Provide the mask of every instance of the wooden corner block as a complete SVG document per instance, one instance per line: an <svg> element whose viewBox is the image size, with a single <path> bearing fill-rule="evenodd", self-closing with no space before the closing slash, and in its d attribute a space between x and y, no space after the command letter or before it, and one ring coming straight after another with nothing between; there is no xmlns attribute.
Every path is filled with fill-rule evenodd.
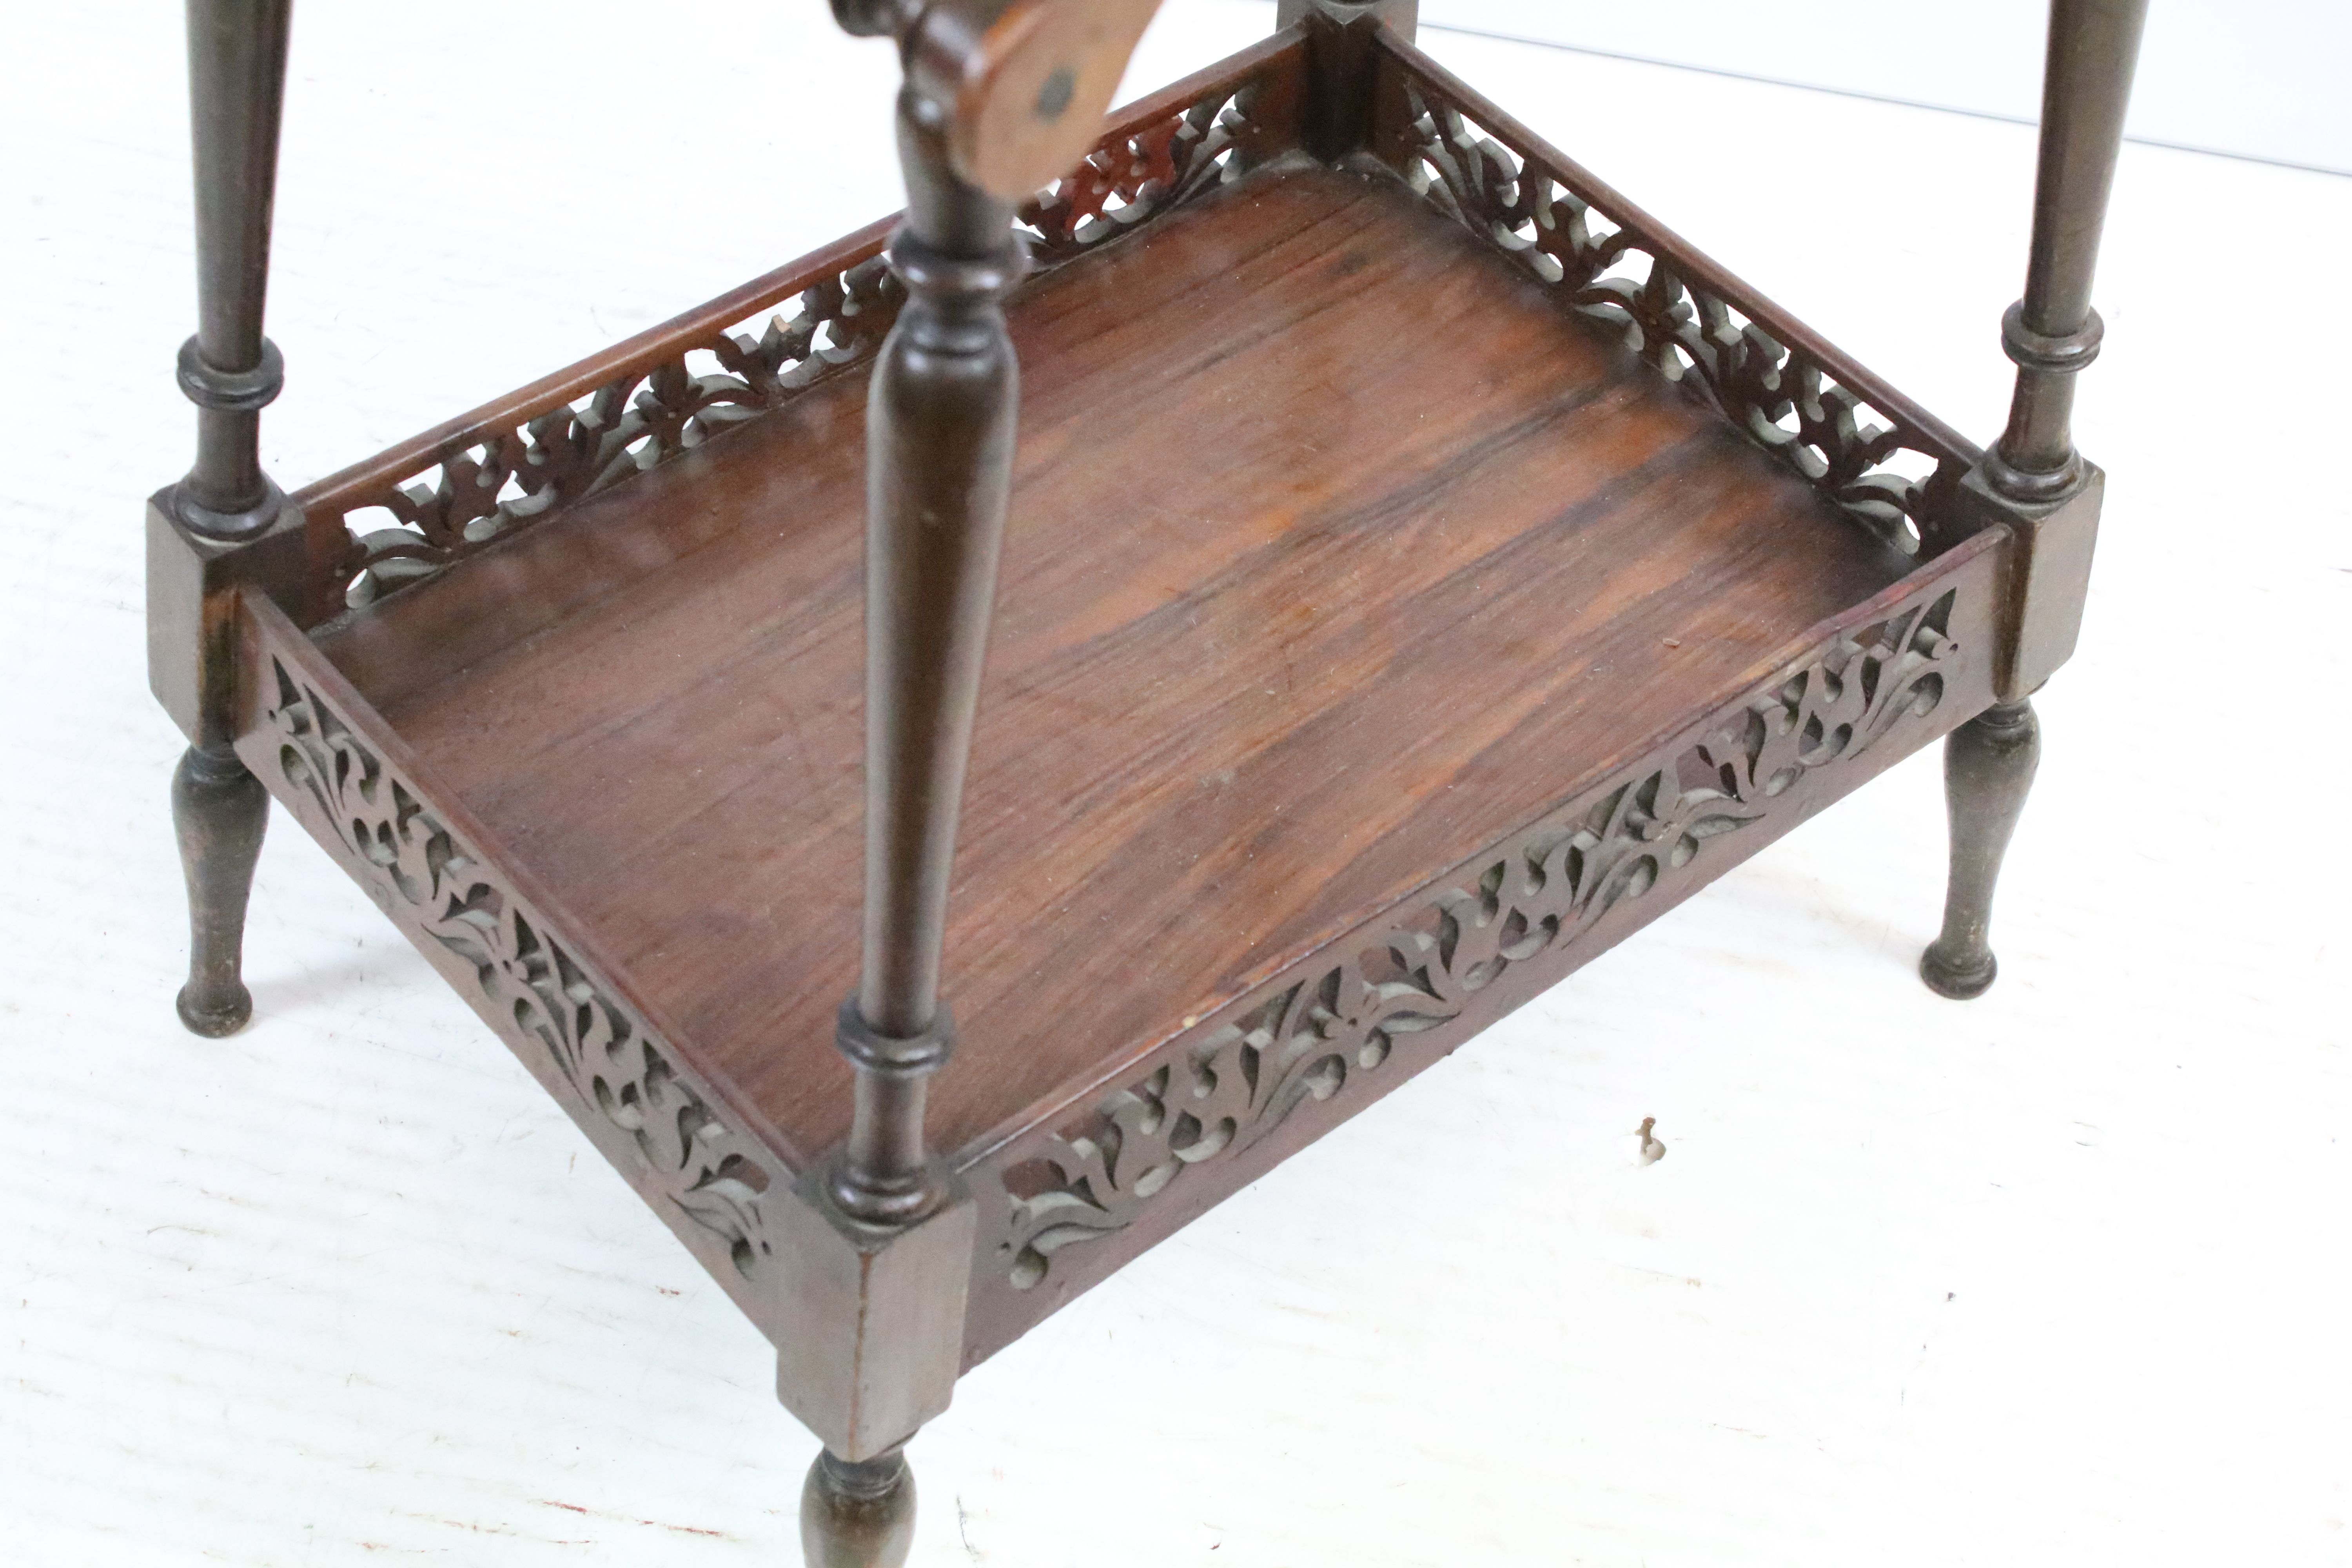
<svg viewBox="0 0 2352 1568"><path fill-rule="evenodd" d="M287 605L298 604L308 558L302 510L286 501L268 528L247 539L228 542L208 540L182 526L171 514L169 488L150 498L146 508L147 591L150 688L194 745L217 745L234 738L236 670L235 589L250 585Z"/></svg>
<svg viewBox="0 0 2352 1568"><path fill-rule="evenodd" d="M1276 28L1286 27L1318 11L1342 25L1367 15L1391 26L1408 41L1415 37L1420 0L1278 0Z"/></svg>
<svg viewBox="0 0 2352 1568"><path fill-rule="evenodd" d="M2083 482L2069 495L2053 502L2024 502L2003 497L1991 487L1981 465L1964 475L1960 486L1969 501L2004 522L2013 534L2006 578L2003 644L1995 671L1996 700L2010 704L2032 696L2074 651L2083 616L2104 492L2104 470L2084 460Z"/></svg>
<svg viewBox="0 0 2352 1568"><path fill-rule="evenodd" d="M870 1226L844 1215L827 1193L827 1166L803 1173L779 1213L779 1249L785 1266L778 1380L778 1397L840 1458L859 1462L887 1452L948 1407L961 1364L967 1294L976 1228L976 1205L962 1181L941 1172L947 1200L925 1218L900 1228Z"/></svg>

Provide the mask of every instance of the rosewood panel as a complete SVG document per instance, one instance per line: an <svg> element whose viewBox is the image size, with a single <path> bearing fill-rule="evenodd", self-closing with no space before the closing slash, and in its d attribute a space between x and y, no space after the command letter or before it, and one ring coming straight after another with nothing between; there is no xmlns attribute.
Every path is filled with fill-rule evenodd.
<svg viewBox="0 0 2352 1568"><path fill-rule="evenodd" d="M632 478L700 448L708 441L871 359L895 321L904 294L881 256L897 217L880 221L678 317L304 489L294 498L309 521L310 574L305 626L320 624L426 579ZM1111 121L1096 153L1021 209L1021 223L1041 264L1059 265L1126 233L1296 145L1303 36L1295 27L1136 102Z"/></svg>
<svg viewBox="0 0 2352 1568"><path fill-rule="evenodd" d="M1493 844L1387 911L1320 947L1232 1005L1183 1026L1078 1116L1011 1139L975 1161L968 1174L982 1206L966 1354L981 1361L1119 1267L1895 762L1935 741L1990 704L2003 536L1979 534L1855 612L1746 696L1663 742L1631 766Z"/></svg>
<svg viewBox="0 0 2352 1568"><path fill-rule="evenodd" d="M1286 167L1266 170L1028 289L1010 310L1024 365L1023 425L995 637L983 688L948 950L961 1054L930 1088L935 1140L950 1151L989 1139L1147 1047L1169 1017L1220 1005L1278 968L1768 672L1792 638L1898 581L1905 561L1386 177ZM551 884L570 926L591 933L798 1148L827 1149L846 1131L848 1076L829 1059L834 1008L852 982L859 864L861 400L845 382L749 426L335 629L323 647L449 785Z"/></svg>
<svg viewBox="0 0 2352 1568"><path fill-rule="evenodd" d="M496 841L273 603L251 592L240 598L244 707L236 752L249 770L368 894L514 1053L758 1326L773 1339L782 1332L772 1299L780 1265L768 1195L782 1199L800 1162L778 1149L779 1140L697 1070L574 934L558 930L530 874L499 854Z"/></svg>
<svg viewBox="0 0 2352 1568"><path fill-rule="evenodd" d="M1612 331L1662 375L1694 391L1766 451L1830 496L1853 519L1908 555L1948 547L1968 526L1950 492L1980 455L1963 437L1849 358L1391 31L1377 35L1380 61L1372 153L1442 211L1556 293L1564 307Z"/></svg>
<svg viewBox="0 0 2352 1568"><path fill-rule="evenodd" d="M1742 699L1656 746L1632 766L1495 842L1408 899L1314 950L1224 1008L1171 1025L1164 1044L1094 1092L1088 1109L966 1154L964 1172L982 1205L965 1363L975 1363L1145 1249L1895 761L1934 741L1990 702L1995 596L2005 536L1980 534L1846 616ZM559 926L547 896L280 611L251 595L242 622L250 689L239 756L468 1001L765 1334L784 1337L769 1195L803 1163L760 1119L707 1077L604 970L590 942Z"/></svg>
<svg viewBox="0 0 2352 1568"><path fill-rule="evenodd" d="M984 681L947 961L965 1048L933 1086L932 1127L982 1205L966 1359L973 1360L1844 792L1989 704L2005 532L1947 503L1975 449L1392 37L1378 43L1380 159L1327 170L1297 152L1302 47L1293 33L1149 100L1020 218L1045 269L1008 310L1026 369L998 634ZM247 607L247 763L439 965L765 1331L778 1336L772 1194L842 1140L851 1100L832 1017L856 968L864 378L846 376L900 310L877 228L304 492L314 531L316 640L257 598ZM371 506L394 520L374 543L351 530Z"/></svg>

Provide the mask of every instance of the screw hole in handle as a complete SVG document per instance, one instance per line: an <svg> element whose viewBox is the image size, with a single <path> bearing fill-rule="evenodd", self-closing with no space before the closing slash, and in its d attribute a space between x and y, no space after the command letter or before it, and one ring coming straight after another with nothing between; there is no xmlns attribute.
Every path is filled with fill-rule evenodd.
<svg viewBox="0 0 2352 1568"><path fill-rule="evenodd" d="M951 159L960 176L1000 199L1019 202L1068 172L1091 150L1136 44L1158 8L1160 0L1015 0L956 61L948 140Z"/></svg>

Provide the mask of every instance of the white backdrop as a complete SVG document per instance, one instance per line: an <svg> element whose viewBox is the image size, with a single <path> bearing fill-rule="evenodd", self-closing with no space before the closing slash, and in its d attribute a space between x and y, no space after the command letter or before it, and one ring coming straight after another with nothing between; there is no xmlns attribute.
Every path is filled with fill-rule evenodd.
<svg viewBox="0 0 2352 1568"><path fill-rule="evenodd" d="M1664 0L1653 4L1596 4L1560 0L1423 0L1423 21L2029 121L2037 116L2046 0L1969 0L1965 4L1933 4L1921 0ZM2131 134L2159 142L2352 173L2352 6L2344 0L2153 0L2129 123ZM1836 161L1827 149L1810 176L1835 180Z"/></svg>
<svg viewBox="0 0 2352 1568"><path fill-rule="evenodd" d="M2048 749L2002 889L2000 985L1965 1005L1929 995L1910 969L1938 913L1944 828L1936 757L1911 759L1194 1225L979 1369L912 1448L925 1502L915 1568L1561 1568L2352 1563L2351 1098L2342 782L2352 775L2352 500L2330 466L2352 416L2337 357L2264 312L2260 278L2182 241L2184 219L2307 258L2352 252L2352 181L2137 145L2124 152L2099 292L2108 343L2081 389L2080 439L2113 475L2083 649L2041 698ZM15 1568L465 1564L677 1568L795 1562L793 1501L814 1443L775 1404L768 1349L514 1060L320 850L280 816L261 859L249 952L257 1021L231 1041L194 1041L171 1017L185 934L163 785L181 742L144 689L139 505L186 464L192 420L171 370L194 316L180 21L170 0L71 7L0 0L9 23L0 115L0 1558ZM299 5L270 322L289 381L263 424L268 465L296 487L801 253L894 205L887 48L837 37L816 0L716 0L650 13L635 0L415 0L401 8ZM1994 327L2022 274L2032 139L2022 127L1431 32L1444 61L1962 430L1996 431L2009 384ZM1135 77L1163 81L1263 32L1259 0L1171 0ZM1637 1169L1621 1142L1649 1115L1670 1152Z"/></svg>

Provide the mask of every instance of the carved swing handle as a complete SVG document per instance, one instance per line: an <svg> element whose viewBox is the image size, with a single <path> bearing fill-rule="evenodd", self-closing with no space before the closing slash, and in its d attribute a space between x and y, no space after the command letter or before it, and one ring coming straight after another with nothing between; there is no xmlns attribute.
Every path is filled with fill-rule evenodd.
<svg viewBox="0 0 2352 1568"><path fill-rule="evenodd" d="M833 0L837 18L852 33L894 35L904 42L908 82L931 122L925 128L941 134L954 174L969 185L1004 201L1017 203L1067 172L1092 148L1132 50L1159 6L1160 0Z"/></svg>
<svg viewBox="0 0 2352 1568"><path fill-rule="evenodd" d="M1093 146L1132 51L1159 6L1160 0L1026 0L1007 8L955 65L949 149L959 174L991 194L1016 203L1069 171Z"/></svg>

